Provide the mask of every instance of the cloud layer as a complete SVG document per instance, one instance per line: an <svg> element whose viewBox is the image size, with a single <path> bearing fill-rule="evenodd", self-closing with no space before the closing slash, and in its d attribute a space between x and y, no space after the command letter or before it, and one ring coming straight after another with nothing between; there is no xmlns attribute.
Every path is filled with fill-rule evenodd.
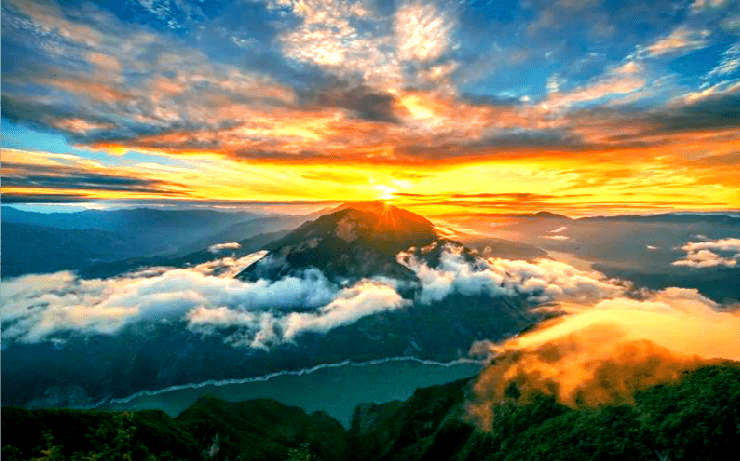
<svg viewBox="0 0 740 461"><path fill-rule="evenodd" d="M237 346L268 348L294 339L307 332L324 333L336 327L353 323L364 317L380 312L410 307L413 303L432 304L454 294L469 296L524 296L534 303L558 300L586 301L621 295L628 289L628 285L597 273L578 270L566 264L546 259L531 262L486 258L471 254L459 244L441 243L414 252L398 254L398 260L416 273L421 284L403 284L404 291L412 290L415 299L404 298L398 292L401 282L384 278L364 280L348 287L331 283L318 269L307 269L299 276L289 276L277 281L244 282L232 276L266 255L264 251L240 258L224 257L185 269L155 267L108 279L85 280L68 271L45 275L29 275L3 281L3 308L4 336L11 341L36 342L78 334L116 334L129 325L147 322L182 322L193 332L206 335L224 335L227 342Z"/></svg>
<svg viewBox="0 0 740 461"><path fill-rule="evenodd" d="M629 287L625 282L607 279L604 275L594 271L585 271L577 269L565 263L549 259L540 259L534 262L496 258L485 258L467 252L463 246L451 243L436 243L429 247L419 251L420 254L408 253L400 253L397 258L399 262L414 271L421 282L419 301L425 304L439 301L452 294L471 296L487 295L492 296L508 296L525 295L536 301L571 300L580 302L616 296L624 294ZM432 268L421 257L435 251L439 252L436 264Z"/></svg>
<svg viewBox="0 0 740 461"><path fill-rule="evenodd" d="M737 267L740 260L740 239L734 238L727 238L713 241L688 242L680 248L687 253L684 258L674 261L671 265L701 269L702 268L727 267L732 268Z"/></svg>
<svg viewBox="0 0 740 461"><path fill-rule="evenodd" d="M560 306L568 312L565 316L545 323L533 331L498 344L483 342L476 345L473 351L489 356L492 360L475 385L476 399L470 402L469 411L482 427L490 428L496 405L512 399L526 399L539 392L555 395L561 402L571 405L591 405L627 402L634 391L678 378L683 370L689 369L709 360L740 360L740 311L719 305L691 289L668 288L657 292L647 293L640 299L617 297L603 300L591 306Z"/></svg>
<svg viewBox="0 0 740 461"><path fill-rule="evenodd" d="M3 282L3 310L4 334L6 338L28 342L37 342L65 332L78 332L84 334L115 334L128 324L141 322L180 321L193 309L224 308L235 309L233 316L258 314L265 311L284 312L299 309L313 309L331 303L338 290L317 270L307 270L302 277L288 277L273 283L262 281L247 283L231 278L236 273L265 253L260 253L235 260L230 258L209 262L191 269L153 268L119 277L102 280L85 280L68 271L47 275L33 275L23 276ZM208 275L218 271L220 276Z"/></svg>
<svg viewBox="0 0 740 461"><path fill-rule="evenodd" d="M147 322L185 322L188 329L201 334L220 334L220 329L240 330L224 340L236 346L263 348L291 340L306 332L324 333L339 326L353 323L363 317L382 311L407 307L411 302L401 297L389 281L364 280L352 286L341 288L329 282L321 272L315 269L307 269L301 277L287 277L275 282L263 280L253 283L237 280L232 277L267 253L263 251L240 258L220 258L188 269L152 268L109 279L84 280L68 270L46 275L25 275L2 283L4 337L9 340L31 343L64 337L69 334L116 334L128 325Z"/></svg>
<svg viewBox="0 0 740 461"><path fill-rule="evenodd" d="M208 247L208 251L214 254L217 254L225 250L233 249L237 249L242 246L237 242L225 242L223 243L213 244Z"/></svg>

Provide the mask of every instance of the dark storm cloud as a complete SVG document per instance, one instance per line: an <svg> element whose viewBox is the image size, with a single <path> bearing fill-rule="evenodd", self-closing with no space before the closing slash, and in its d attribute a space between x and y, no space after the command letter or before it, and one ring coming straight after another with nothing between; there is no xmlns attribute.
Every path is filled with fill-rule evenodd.
<svg viewBox="0 0 740 461"><path fill-rule="evenodd" d="M488 147L495 148L517 148L521 147L532 148L540 147L555 148L583 148L587 145L576 135L563 130L516 130L516 131L500 133L488 136L480 140L468 143L466 147L473 148L471 149Z"/></svg>
<svg viewBox="0 0 740 461"><path fill-rule="evenodd" d="M582 127L597 126L603 134L602 144L594 143L590 147L621 147L634 148L654 146L665 142L665 138L655 136L664 135L699 134L714 131L720 131L740 126L740 96L739 87L733 92L703 95L697 94L678 99L666 106L650 109L635 105L627 105L617 108L588 108L571 114L572 122ZM620 127L633 126L633 130L625 133Z"/></svg>

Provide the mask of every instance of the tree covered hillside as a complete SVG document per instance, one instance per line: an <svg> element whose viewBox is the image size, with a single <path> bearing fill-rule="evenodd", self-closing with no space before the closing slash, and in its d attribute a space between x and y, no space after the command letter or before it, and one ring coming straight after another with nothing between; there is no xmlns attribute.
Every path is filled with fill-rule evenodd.
<svg viewBox="0 0 740 461"><path fill-rule="evenodd" d="M268 400L229 403L206 397L174 419L159 411L107 412L83 410L2 408L3 460L237 460L461 460L599 460L604 459L657 460L733 460L740 438L740 366L734 363L706 366L684 374L678 382L658 385L634 395L634 404L573 408L558 403L553 396L540 395L521 403L515 399L495 407L491 431L483 431L475 427L465 410L470 394L471 379L419 390L406 402L357 406L351 430L345 430L337 421L320 412L308 415L303 410Z"/></svg>

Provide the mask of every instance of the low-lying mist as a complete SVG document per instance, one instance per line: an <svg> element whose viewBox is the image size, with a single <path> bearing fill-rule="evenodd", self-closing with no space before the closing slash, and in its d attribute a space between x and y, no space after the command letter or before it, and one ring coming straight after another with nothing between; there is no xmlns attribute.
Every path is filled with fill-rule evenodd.
<svg viewBox="0 0 740 461"><path fill-rule="evenodd" d="M296 275L286 276L278 280L262 279L250 282L233 278L239 271L266 256L264 251L238 258L227 256L187 268L154 267L105 279L85 279L70 271L41 275L28 275L2 281L4 307L1 317L4 323L4 335L7 339L23 343L45 342L69 335L117 335L126 327L162 322L183 323L188 330L199 335L229 335L223 340L233 346L265 349L290 341L307 332L323 334L336 327L351 324L372 314L406 308L415 304L431 305L454 295L500 297L525 296L533 303L560 300L576 300L580 302L622 295L629 287L619 280L609 279L595 271L584 271L551 259L540 259L534 262L484 257L468 252L460 245L447 242L399 254L397 260L416 274L418 282L408 282L380 276L340 284L332 281L319 269L309 268Z"/></svg>
<svg viewBox="0 0 740 461"><path fill-rule="evenodd" d="M617 297L603 300L591 306L563 304L556 307L566 315L545 322L535 329L522 335L500 343L484 341L475 344L472 353L490 357L490 364L483 370L474 386L474 398L467 404L468 412L481 428L490 430L498 405L513 401L527 401L537 395L554 395L560 403L572 406L630 403L635 392L657 384L673 382L684 372L713 361L728 360L740 361L740 313L737 306L724 307L699 294L696 290L669 288L658 292L642 293L640 299Z"/></svg>

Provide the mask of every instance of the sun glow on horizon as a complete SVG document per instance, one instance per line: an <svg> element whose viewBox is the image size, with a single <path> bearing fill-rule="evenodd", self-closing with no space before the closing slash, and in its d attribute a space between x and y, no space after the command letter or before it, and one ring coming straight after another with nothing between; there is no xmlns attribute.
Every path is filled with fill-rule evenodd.
<svg viewBox="0 0 740 461"><path fill-rule="evenodd" d="M154 9L149 2L134 2L121 11L115 2L78 3L7 0L3 13L2 48L10 58L3 67L3 152L2 191L4 203L77 203L81 201L236 202L305 203L387 200L427 215L525 213L544 210L571 215L740 209L740 77L738 73L736 13L727 2L699 12L687 3L675 7L683 13L659 19L648 15L638 29L621 18L644 13L642 2L625 3L618 14L598 2L568 2L555 9L516 3L494 7L463 2L454 8L424 0L387 5L376 2L251 2L249 14L239 2L226 2L199 15L184 2ZM604 22L584 28L576 9ZM482 50L481 40L497 46ZM208 35L228 40L203 40Z"/></svg>
<svg viewBox="0 0 740 461"><path fill-rule="evenodd" d="M381 185L377 185L376 189L381 192L379 199L383 201L388 201L388 202L392 201L396 198L394 195L398 190L394 188L387 186Z"/></svg>

